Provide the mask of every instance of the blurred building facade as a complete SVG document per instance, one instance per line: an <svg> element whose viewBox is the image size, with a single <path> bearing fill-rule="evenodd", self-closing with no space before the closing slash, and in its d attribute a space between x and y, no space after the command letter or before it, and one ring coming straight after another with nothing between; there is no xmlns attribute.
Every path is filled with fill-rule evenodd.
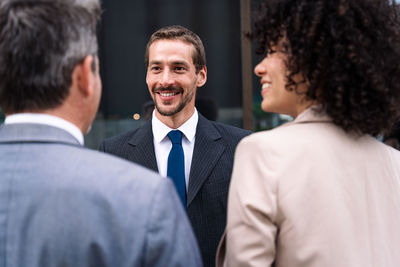
<svg viewBox="0 0 400 267"><path fill-rule="evenodd" d="M206 51L208 74L207 84L197 91L198 98L213 100L217 112L216 120L239 127L243 127L242 76L241 39L243 35L241 28L241 5L244 1L236 0L102 0L103 12L102 21L99 27L99 53L103 86L103 92L98 115L89 134L85 135L85 145L91 148L96 148L104 138L109 137L139 126L146 121L143 117L143 105L151 100L145 80L146 72L144 61L145 46L151 34L158 29L165 26L178 24L188 28L198 34L203 41ZM253 74L253 100L254 130L261 130L271 128L284 122L286 118L282 118L276 114L264 114L259 107L261 101L259 80ZM251 4L251 10L255 10L261 0L248 0ZM251 54L253 66L263 57ZM4 115L0 109L0 124L4 119Z"/></svg>
<svg viewBox="0 0 400 267"><path fill-rule="evenodd" d="M242 121L241 61L240 0L235 1L227 0L145 0L103 0L103 17L99 32L101 72L103 84L103 93L99 113L91 132L85 138L86 144L91 147L97 146L103 138L140 125L144 120L134 120L133 115L137 119L141 116L143 104L151 99L145 81L146 70L144 64L144 57L145 47L151 34L158 29L165 26L178 24L188 28L198 34L204 43L207 58L208 78L206 85L198 90L198 97L214 99L219 109L217 120L241 127Z"/></svg>

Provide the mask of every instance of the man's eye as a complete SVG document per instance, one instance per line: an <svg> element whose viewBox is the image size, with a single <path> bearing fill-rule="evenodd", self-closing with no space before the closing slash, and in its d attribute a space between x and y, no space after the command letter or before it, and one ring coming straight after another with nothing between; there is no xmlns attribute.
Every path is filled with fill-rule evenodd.
<svg viewBox="0 0 400 267"><path fill-rule="evenodd" d="M150 70L156 71L160 70L160 67L156 66L154 66L150 68L152 69Z"/></svg>
<svg viewBox="0 0 400 267"><path fill-rule="evenodd" d="M175 70L178 71L184 71L185 70L184 67L175 67Z"/></svg>

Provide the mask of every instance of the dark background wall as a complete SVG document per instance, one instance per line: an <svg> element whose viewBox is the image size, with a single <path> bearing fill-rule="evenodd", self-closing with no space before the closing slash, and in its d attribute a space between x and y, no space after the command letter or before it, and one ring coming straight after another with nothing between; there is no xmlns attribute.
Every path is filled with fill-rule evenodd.
<svg viewBox="0 0 400 267"><path fill-rule="evenodd" d="M111 118L117 119L131 117L135 113L141 113L142 104L150 99L145 79L144 54L146 44L151 34L158 29L164 26L178 24L187 27L199 35L204 44L206 52L208 72L208 80L205 86L198 90L198 96L214 98L219 108L238 108L242 107L241 76L240 6L240 0L109 0L103 0L103 18L99 33L101 70L103 85L103 95L100 108L100 115L106 119Z"/></svg>
<svg viewBox="0 0 400 267"><path fill-rule="evenodd" d="M145 79L144 53L146 44L151 34L158 29L165 26L177 24L183 25L198 34L203 41L206 50L208 73L208 80L205 86L199 89L197 94L198 98L212 98L219 108L217 120L237 126L242 128L242 106L241 35L240 0L102 0L103 13L98 35L100 48L99 52L103 85L103 93L98 116L93 124L91 132L85 136L85 145L95 149L103 139L137 127L143 123L143 117L139 120L133 120L132 114L142 114L142 105L150 99ZM263 113L260 108L261 97L259 79L252 75L253 81L253 103L254 129L259 130L273 127L281 122L275 115ZM251 0L251 8L254 12L261 0ZM258 56L252 53L253 66L263 58ZM0 109L0 123L5 118Z"/></svg>

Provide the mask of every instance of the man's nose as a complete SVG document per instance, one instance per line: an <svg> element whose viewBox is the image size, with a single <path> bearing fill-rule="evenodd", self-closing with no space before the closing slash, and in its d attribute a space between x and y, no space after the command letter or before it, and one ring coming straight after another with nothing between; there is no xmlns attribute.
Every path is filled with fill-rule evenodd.
<svg viewBox="0 0 400 267"><path fill-rule="evenodd" d="M167 87L173 85L174 83L174 77L172 73L167 69L162 73L160 84L164 87Z"/></svg>

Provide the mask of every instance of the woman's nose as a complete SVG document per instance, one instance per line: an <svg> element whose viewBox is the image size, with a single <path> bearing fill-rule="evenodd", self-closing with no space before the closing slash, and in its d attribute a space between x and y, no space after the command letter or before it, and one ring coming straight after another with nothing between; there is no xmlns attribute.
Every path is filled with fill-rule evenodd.
<svg viewBox="0 0 400 267"><path fill-rule="evenodd" d="M261 61L260 63L255 66L254 71L255 74L260 77L266 73L266 69L263 65Z"/></svg>

